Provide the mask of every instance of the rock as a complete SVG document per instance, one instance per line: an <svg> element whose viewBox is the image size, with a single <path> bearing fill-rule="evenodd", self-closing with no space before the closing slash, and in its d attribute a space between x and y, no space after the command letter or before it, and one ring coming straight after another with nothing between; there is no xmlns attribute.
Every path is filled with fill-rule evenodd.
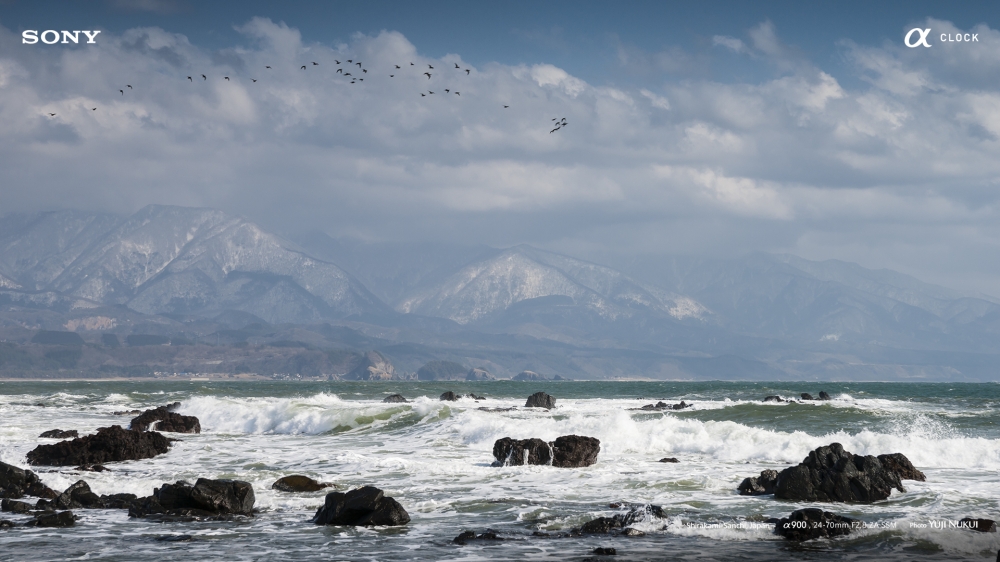
<svg viewBox="0 0 1000 562"><path fill-rule="evenodd" d="M126 415L138 415L142 413L142 411L137 409L133 410L115 411L111 415L121 416Z"/></svg>
<svg viewBox="0 0 1000 562"><path fill-rule="evenodd" d="M832 399L829 394L824 391L820 391L819 396L819 400L830 400Z"/></svg>
<svg viewBox="0 0 1000 562"><path fill-rule="evenodd" d="M553 452L554 450L552 465L556 467L572 468L589 466L594 464L600 451L600 442L597 438L575 435L559 436L552 444Z"/></svg>
<svg viewBox="0 0 1000 562"><path fill-rule="evenodd" d="M167 452L170 447L170 440L159 433L151 431L147 432L132 430L126 430L117 425L106 428L99 428L96 434L48 445L39 445L26 455L30 465L46 465L67 466L113 462L151 458Z"/></svg>
<svg viewBox="0 0 1000 562"><path fill-rule="evenodd" d="M959 527L981 532L987 532L996 533L997 531L996 522L989 519L964 518L959 521Z"/></svg>
<svg viewBox="0 0 1000 562"><path fill-rule="evenodd" d="M54 429L44 432L38 436L41 438L51 438L60 439L75 438L79 436L78 430L67 430L65 431L57 429Z"/></svg>
<svg viewBox="0 0 1000 562"><path fill-rule="evenodd" d="M518 409L515 407L505 407L507 408L499 407L490 408L488 407L480 407L476 409L480 411L491 412L504 412L515 411Z"/></svg>
<svg viewBox="0 0 1000 562"><path fill-rule="evenodd" d="M642 522L652 517L664 517L665 514L660 506L652 505L641 505L639 506L631 506L627 512L615 514L611 517L600 517L586 523L579 528L571 530L571 534L622 534L626 536L641 536L642 532L629 527L638 522Z"/></svg>
<svg viewBox="0 0 1000 562"><path fill-rule="evenodd" d="M98 464L87 464L76 467L74 470L80 471L97 472L102 472L110 470L105 467L105 466Z"/></svg>
<svg viewBox="0 0 1000 562"><path fill-rule="evenodd" d="M393 394L385 397L382 401L384 403L408 403L407 399L400 394Z"/></svg>
<svg viewBox="0 0 1000 562"><path fill-rule="evenodd" d="M55 498L58 494L43 484L35 473L30 470L22 469L15 466L0 462L0 498L18 499L26 495L50 499Z"/></svg>
<svg viewBox="0 0 1000 562"><path fill-rule="evenodd" d="M181 534L183 535L162 535L155 537L154 541L155 540L159 542L185 542L192 541L194 537L191 535Z"/></svg>
<svg viewBox="0 0 1000 562"><path fill-rule="evenodd" d="M657 462L666 463L679 463L679 459L670 457L664 457L666 458L662 458Z"/></svg>
<svg viewBox="0 0 1000 562"><path fill-rule="evenodd" d="M477 401L481 400L485 400L485 396L480 396L473 393L471 393L467 395L467 397Z"/></svg>
<svg viewBox="0 0 1000 562"><path fill-rule="evenodd" d="M544 381L548 380L548 378L535 372L531 371L525 370L514 376L511 380L516 381Z"/></svg>
<svg viewBox="0 0 1000 562"><path fill-rule="evenodd" d="M440 401L457 401L460 397L450 390L440 395Z"/></svg>
<svg viewBox="0 0 1000 562"><path fill-rule="evenodd" d="M465 531L453 539L453 543L461 545L465 545L470 541L476 540L487 541L502 541L503 539L494 531L488 528L486 531L478 535L473 531Z"/></svg>
<svg viewBox="0 0 1000 562"><path fill-rule="evenodd" d="M779 396L775 395L769 395L771 396L766 396L763 400L763 402L776 402L781 403L786 401Z"/></svg>
<svg viewBox="0 0 1000 562"><path fill-rule="evenodd" d="M380 380L392 380L395 376L394 366L378 351L368 351L365 355L357 367L343 377L349 380L375 381Z"/></svg>
<svg viewBox="0 0 1000 562"><path fill-rule="evenodd" d="M793 511L788 518L781 518L775 526L775 532L789 540L801 541L819 538L826 538L845 535L849 533L854 529L861 528L862 523L858 520L845 517L821 510L816 507Z"/></svg>
<svg viewBox="0 0 1000 562"><path fill-rule="evenodd" d="M801 399L804 400L814 400L814 399L811 394L807 393L802 393L801 395Z"/></svg>
<svg viewBox="0 0 1000 562"><path fill-rule="evenodd" d="M683 401L677 404L671 405L659 400L656 404L648 404L638 408L633 408L632 410L652 411L671 410L680 410L691 406L694 404L688 404Z"/></svg>
<svg viewBox="0 0 1000 562"><path fill-rule="evenodd" d="M15 513L27 513L32 510L32 505L26 502L4 498L5 499L0 500L0 511Z"/></svg>
<svg viewBox="0 0 1000 562"><path fill-rule="evenodd" d="M71 511L64 511L56 513L45 513L37 515L25 524L30 527L69 527L75 525L76 517Z"/></svg>
<svg viewBox="0 0 1000 562"><path fill-rule="evenodd" d="M100 496L102 502L105 508L114 509L129 509L138 499L135 494L127 493L121 493L117 494L105 495Z"/></svg>
<svg viewBox="0 0 1000 562"><path fill-rule="evenodd" d="M555 398L543 392L537 392L528 397L525 407L537 407L549 409L555 408L556 402Z"/></svg>
<svg viewBox="0 0 1000 562"><path fill-rule="evenodd" d="M538 438L519 440L506 437L495 441L493 449L495 460L492 466L516 466L529 464L538 465L546 465L552 462L552 450L549 444Z"/></svg>
<svg viewBox="0 0 1000 562"><path fill-rule="evenodd" d="M621 534L622 536L633 537L645 536L645 532L634 528L629 527L622 530Z"/></svg>
<svg viewBox="0 0 1000 562"><path fill-rule="evenodd" d="M778 475L777 471L768 469L761 472L759 476L745 478L738 487L739 495L761 495L774 494Z"/></svg>
<svg viewBox="0 0 1000 562"><path fill-rule="evenodd" d="M137 417L131 420L130 429L141 431L146 431L151 429L158 431L181 433L200 433L201 428L198 418L193 416L185 416L172 412L169 406L163 406L154 409L145 411Z"/></svg>
<svg viewBox="0 0 1000 562"><path fill-rule="evenodd" d="M0 529L6 529L13 528L15 525L13 521L0 519Z"/></svg>
<svg viewBox="0 0 1000 562"><path fill-rule="evenodd" d="M65 510L83 508L103 508L105 505L101 498L96 494L92 492L88 484L84 480L79 480L54 499L51 504L54 509L61 509Z"/></svg>
<svg viewBox="0 0 1000 562"><path fill-rule="evenodd" d="M596 547L592 552L593 554L600 555L616 555L617 553L616 549L612 547Z"/></svg>
<svg viewBox="0 0 1000 562"><path fill-rule="evenodd" d="M893 488L905 493L897 473L886 469L877 457L855 455L844 450L838 442L811 451L808 457L799 465L785 469L779 473L775 487L775 498L782 499L808 501L869 503L889 498Z"/></svg>
<svg viewBox="0 0 1000 562"><path fill-rule="evenodd" d="M345 493L333 492L327 494L324 506L318 510L312 521L320 525L383 526L393 526L404 525L410 521L410 517L402 506L392 498L384 496L383 491L373 486L366 486Z"/></svg>
<svg viewBox="0 0 1000 562"><path fill-rule="evenodd" d="M680 410L693 406L693 404L690 404L686 403L682 400L679 404L674 404L676 405L671 406L671 409L676 410Z"/></svg>
<svg viewBox="0 0 1000 562"><path fill-rule="evenodd" d="M496 380L495 376L485 369L479 368L471 368L466 376L466 381L489 381Z"/></svg>
<svg viewBox="0 0 1000 562"><path fill-rule="evenodd" d="M332 484L319 482L309 477L302 475L292 475L281 478L272 484L272 489L287 492L312 492L324 489L332 486Z"/></svg>
<svg viewBox="0 0 1000 562"><path fill-rule="evenodd" d="M209 517L239 515L252 516L255 497L252 486L247 482L227 479L215 480L199 478L194 485L184 481L179 481L172 484L166 483L155 489L152 496L136 499L129 507L129 517L148 517L164 520L177 520L186 521Z"/></svg>
<svg viewBox="0 0 1000 562"><path fill-rule="evenodd" d="M926 475L915 468L906 456L901 453L888 454L878 455L877 458L887 470L896 472L901 480L905 480L926 481Z"/></svg>

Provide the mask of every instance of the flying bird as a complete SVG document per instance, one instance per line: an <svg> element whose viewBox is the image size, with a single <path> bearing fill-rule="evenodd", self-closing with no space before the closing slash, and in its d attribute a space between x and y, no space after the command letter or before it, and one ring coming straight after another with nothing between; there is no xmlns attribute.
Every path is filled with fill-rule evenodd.
<svg viewBox="0 0 1000 562"><path fill-rule="evenodd" d="M425 75L430 79L432 75L430 74L432 73L426 72L423 74Z"/></svg>
<svg viewBox="0 0 1000 562"><path fill-rule="evenodd" d="M257 79L252 79L252 82L256 83L257 81Z"/></svg>
<svg viewBox="0 0 1000 562"><path fill-rule="evenodd" d="M454 92L455 94L460 96L460 92L456 91Z"/></svg>
<svg viewBox="0 0 1000 562"><path fill-rule="evenodd" d="M428 65L429 70L430 69L434 69L435 68L431 65Z"/></svg>
<svg viewBox="0 0 1000 562"><path fill-rule="evenodd" d="M318 63L316 62L312 62L312 65L318 65Z"/></svg>
<svg viewBox="0 0 1000 562"><path fill-rule="evenodd" d="M362 69L363 71L363 73L367 73L367 69Z"/></svg>
<svg viewBox="0 0 1000 562"><path fill-rule="evenodd" d="M56 116L56 113L48 113L48 115L53 117Z"/></svg>
<svg viewBox="0 0 1000 562"><path fill-rule="evenodd" d="M120 89L120 92L123 96L124 94L124 93L122 89Z"/></svg>
<svg viewBox="0 0 1000 562"><path fill-rule="evenodd" d="M421 97L426 97L426 95L422 93L421 94L420 93Z"/></svg>
<svg viewBox="0 0 1000 562"><path fill-rule="evenodd" d="M394 65L396 69L400 69L400 66L398 65Z"/></svg>
<svg viewBox="0 0 1000 562"><path fill-rule="evenodd" d="M227 81L230 81L230 78L227 76L223 78Z"/></svg>
<svg viewBox="0 0 1000 562"><path fill-rule="evenodd" d="M450 90L448 89L443 90L447 93L450 93Z"/></svg>
<svg viewBox="0 0 1000 562"><path fill-rule="evenodd" d="M338 66L339 65L342 63L338 60L335 60L335 62Z"/></svg>
<svg viewBox="0 0 1000 562"><path fill-rule="evenodd" d="M503 107L506 109L507 108L509 108L509 105L504 105Z"/></svg>
<svg viewBox="0 0 1000 562"><path fill-rule="evenodd" d="M266 69L271 69L271 66L265 66Z"/></svg>
<svg viewBox="0 0 1000 562"><path fill-rule="evenodd" d="M207 79L206 75L202 74L201 77L204 79L202 80L207 80Z"/></svg>
<svg viewBox="0 0 1000 562"><path fill-rule="evenodd" d="M347 62L349 63L353 63L353 60L348 59Z"/></svg>
<svg viewBox="0 0 1000 562"><path fill-rule="evenodd" d="M337 73L342 73L342 70L344 69L338 68L337 71Z"/></svg>
<svg viewBox="0 0 1000 562"><path fill-rule="evenodd" d="M96 111L97 110L96 106L95 108L92 108L92 111Z"/></svg>
<svg viewBox="0 0 1000 562"><path fill-rule="evenodd" d="M187 78L188 80L193 82L193 80L191 76L188 76Z"/></svg>
<svg viewBox="0 0 1000 562"><path fill-rule="evenodd" d="M305 69L307 68L306 65L302 65L300 69Z"/></svg>
<svg viewBox="0 0 1000 562"><path fill-rule="evenodd" d="M394 75L390 75L390 77L394 77Z"/></svg>
<svg viewBox="0 0 1000 562"><path fill-rule="evenodd" d="M133 89L133 88L131 85L127 85L127 86L129 89Z"/></svg>
<svg viewBox="0 0 1000 562"><path fill-rule="evenodd" d="M351 76L351 73L347 72L349 73L344 73L344 76Z"/></svg>
<svg viewBox="0 0 1000 562"><path fill-rule="evenodd" d="M456 69L460 69L460 66L456 63L455 62L455 67Z"/></svg>
<svg viewBox="0 0 1000 562"><path fill-rule="evenodd" d="M470 70L469 69L465 69L465 71L467 74L468 76L470 72Z"/></svg>
<svg viewBox="0 0 1000 562"><path fill-rule="evenodd" d="M412 66L415 64L411 62L410 65Z"/></svg>
<svg viewBox="0 0 1000 562"><path fill-rule="evenodd" d="M432 91L427 92L430 94L434 94L434 92Z"/></svg>
<svg viewBox="0 0 1000 562"><path fill-rule="evenodd" d="M360 62L357 62L356 65L360 68L362 66Z"/></svg>

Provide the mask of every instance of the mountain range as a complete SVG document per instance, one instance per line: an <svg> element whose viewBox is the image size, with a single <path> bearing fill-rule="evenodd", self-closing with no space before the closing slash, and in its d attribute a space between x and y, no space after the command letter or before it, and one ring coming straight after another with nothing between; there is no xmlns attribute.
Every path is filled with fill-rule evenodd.
<svg viewBox="0 0 1000 562"><path fill-rule="evenodd" d="M289 241L242 218L211 209L149 206L129 216L68 211L5 216L0 223L0 328L8 341L26 340L38 328L94 333L163 333L197 340L252 325L267 326L257 341L289 337L340 346L375 345L400 368L416 370L422 360L451 360L476 368L476 360L504 373L543 369L572 378L633 377L650 378L991 379L1000 349L1000 300L928 284L901 273L833 260L818 262L787 255L757 253L728 260L691 257L650 258L612 267L524 245L507 248L437 244L391 244L332 238L316 232Z"/></svg>

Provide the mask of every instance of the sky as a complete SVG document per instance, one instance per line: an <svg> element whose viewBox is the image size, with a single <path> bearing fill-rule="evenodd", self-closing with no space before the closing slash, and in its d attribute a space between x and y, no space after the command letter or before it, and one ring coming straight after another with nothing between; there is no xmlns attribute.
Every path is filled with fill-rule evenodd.
<svg viewBox="0 0 1000 562"><path fill-rule="evenodd" d="M426 241L507 246L524 243L602 262L680 255L732 257L755 251L792 253L809 259L838 259L896 270L957 289L1000 296L1000 5L995 3L862 2L488 2L197 2L154 0L66 2L0 0L0 214L61 209L129 213L151 203L212 207L239 214L290 238L315 229L336 236L388 242ZM102 30L93 44L23 44L23 30ZM907 47L903 40L912 28L928 29L927 46ZM942 42L941 35L973 34L978 41Z"/></svg>

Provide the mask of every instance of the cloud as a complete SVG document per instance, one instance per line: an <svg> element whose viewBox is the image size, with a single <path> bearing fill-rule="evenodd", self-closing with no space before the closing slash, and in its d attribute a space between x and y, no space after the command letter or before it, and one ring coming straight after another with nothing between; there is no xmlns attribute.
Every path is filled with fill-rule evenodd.
<svg viewBox="0 0 1000 562"><path fill-rule="evenodd" d="M139 28L104 36L100 46L37 50L21 45L17 33L0 27L0 209L30 211L68 207L129 213L150 202L208 206L242 214L282 233L313 229L385 240L447 239L501 245L525 242L553 248L636 253L787 251L814 258L852 259L877 268L888 264L933 281L957 285L970 283L987 293L1000 274L980 264L1000 241L996 224L1000 198L1000 88L976 73L1000 69L1000 55L984 41L1000 41L999 32L979 25L980 43L911 50L898 44L868 45L842 42L843 62L864 81L850 80L801 56L768 21L747 31L748 41L717 35L711 43L748 56L770 70L764 79L725 82L697 76L669 81L662 74L634 86L586 81L555 65L468 64L459 53L429 58L399 32L359 34L336 46L306 42L295 27L258 17L236 27L246 43L210 51L167 29ZM948 33L950 23L929 19L925 26ZM566 117L567 127L551 133L553 119Z"/></svg>

